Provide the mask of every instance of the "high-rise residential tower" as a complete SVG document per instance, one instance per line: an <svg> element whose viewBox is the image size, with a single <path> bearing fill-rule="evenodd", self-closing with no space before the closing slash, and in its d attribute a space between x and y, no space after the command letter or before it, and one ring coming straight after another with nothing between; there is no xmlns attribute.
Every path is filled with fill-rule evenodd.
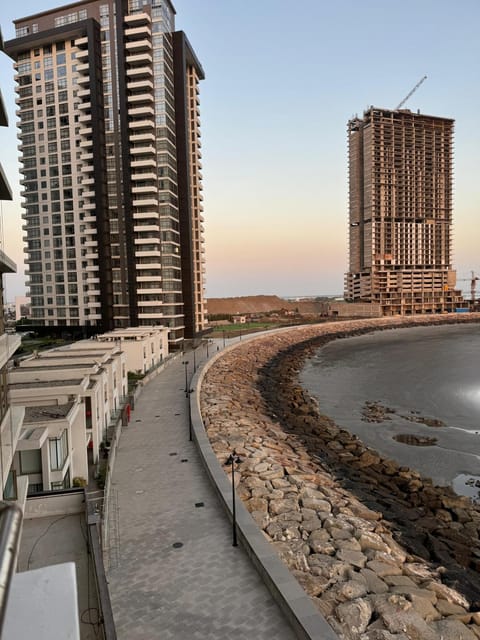
<svg viewBox="0 0 480 640"><path fill-rule="evenodd" d="M160 324L168 327L172 346L201 334L205 327L203 231L199 107L199 82L205 75L184 33L174 31L175 10L169 0L85 0L15 21L17 38L6 43L7 51L15 61L23 185L27 275L34 325L53 327L83 327L92 332L122 327Z"/></svg>
<svg viewBox="0 0 480 640"><path fill-rule="evenodd" d="M451 248L452 224L452 192L453 120L400 110L389 110L371 107L361 119L357 117L348 122L349 154L349 270L346 276L346 300L377 303L385 315L399 314L436 313L453 310L462 300L460 292L455 290L456 274L452 269Z"/></svg>

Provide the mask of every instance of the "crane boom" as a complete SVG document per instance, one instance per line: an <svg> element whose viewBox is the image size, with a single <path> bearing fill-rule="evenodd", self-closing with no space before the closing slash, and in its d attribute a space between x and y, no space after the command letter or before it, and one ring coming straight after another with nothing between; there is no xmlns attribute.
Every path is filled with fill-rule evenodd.
<svg viewBox="0 0 480 640"><path fill-rule="evenodd" d="M408 100L413 94L427 78L426 74L415 86L407 95L396 108L396 110L399 110Z"/></svg>

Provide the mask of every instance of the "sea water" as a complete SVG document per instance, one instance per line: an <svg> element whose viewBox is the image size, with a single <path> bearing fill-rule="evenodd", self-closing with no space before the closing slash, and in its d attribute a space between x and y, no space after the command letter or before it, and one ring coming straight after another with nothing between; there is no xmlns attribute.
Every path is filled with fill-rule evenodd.
<svg viewBox="0 0 480 640"><path fill-rule="evenodd" d="M318 400L321 412L331 417L340 426L359 436L365 444L432 479L437 484L451 484L458 493L478 497L480 485L475 488L475 482L480 479L480 324L452 325L388 330L361 336L335 340L322 347L306 364L300 375L302 386ZM364 415L367 403L376 403L392 411L383 422L367 422ZM408 434L437 439L433 446L414 446L396 441L395 436ZM429 426L417 421L426 418L440 421L445 426Z"/></svg>

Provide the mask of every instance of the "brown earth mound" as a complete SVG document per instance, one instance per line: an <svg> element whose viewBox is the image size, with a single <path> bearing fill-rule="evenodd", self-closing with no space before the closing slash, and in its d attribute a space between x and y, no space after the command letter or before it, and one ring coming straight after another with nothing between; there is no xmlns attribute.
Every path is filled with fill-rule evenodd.
<svg viewBox="0 0 480 640"><path fill-rule="evenodd" d="M250 296L226 298L208 298L207 303L208 315L232 314L260 314L283 310L297 312L304 314L312 313L317 314L322 313L324 309L324 303L310 300L290 302L284 299L274 295L259 295L255 296Z"/></svg>

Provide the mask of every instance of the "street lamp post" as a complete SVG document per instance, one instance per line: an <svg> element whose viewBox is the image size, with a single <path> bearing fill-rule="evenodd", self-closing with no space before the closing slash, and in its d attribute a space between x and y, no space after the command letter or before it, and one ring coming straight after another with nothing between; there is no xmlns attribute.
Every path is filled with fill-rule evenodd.
<svg viewBox="0 0 480 640"><path fill-rule="evenodd" d="M225 349L225 334L226 334L225 330L222 331L223 335L223 346Z"/></svg>
<svg viewBox="0 0 480 640"><path fill-rule="evenodd" d="M196 350L194 347L193 352L193 373L197 372L196 371Z"/></svg>
<svg viewBox="0 0 480 640"><path fill-rule="evenodd" d="M188 404L188 410L189 430L189 441L192 441L192 425L191 404L191 400L190 396L194 391L194 389L189 388L186 395Z"/></svg>
<svg viewBox="0 0 480 640"><path fill-rule="evenodd" d="M235 481L235 464L243 462L234 450L225 462L225 465L231 465L232 473L232 546L238 546L237 536L236 519L236 504Z"/></svg>
<svg viewBox="0 0 480 640"><path fill-rule="evenodd" d="M188 396L188 392L189 388L188 381L188 373L187 369L189 362L186 360L185 360L181 363L184 365L185 369L185 393L187 398Z"/></svg>
<svg viewBox="0 0 480 640"><path fill-rule="evenodd" d="M209 354L209 339L207 339L206 342L206 354L208 360Z"/></svg>

